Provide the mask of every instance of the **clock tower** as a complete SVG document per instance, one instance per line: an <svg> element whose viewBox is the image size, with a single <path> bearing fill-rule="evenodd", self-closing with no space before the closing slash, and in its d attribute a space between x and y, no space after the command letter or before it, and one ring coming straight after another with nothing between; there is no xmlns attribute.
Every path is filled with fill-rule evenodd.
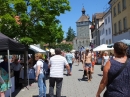
<svg viewBox="0 0 130 97"><path fill-rule="evenodd" d="M82 47L87 48L88 48L91 41L91 30L90 29L91 25L91 21L88 19L91 18L87 15L85 15L85 10L83 6L82 10L82 14L78 21L76 22L77 32L77 36L73 41L73 47L74 49L79 51Z"/></svg>

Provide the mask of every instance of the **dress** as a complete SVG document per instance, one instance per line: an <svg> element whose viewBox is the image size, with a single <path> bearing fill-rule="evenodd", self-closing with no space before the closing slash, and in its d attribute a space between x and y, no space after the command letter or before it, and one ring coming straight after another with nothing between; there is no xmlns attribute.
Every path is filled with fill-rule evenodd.
<svg viewBox="0 0 130 97"><path fill-rule="evenodd" d="M3 79L5 83L1 84L0 82L0 92L4 92L8 90L10 85L9 84L9 76L7 72L2 68L0 66L0 69L1 75L0 75Z"/></svg>
<svg viewBox="0 0 130 97"><path fill-rule="evenodd" d="M109 86L108 84L106 91L106 95L103 97L130 97L130 71L129 73L130 69L130 58L127 65L119 75L114 79L112 83L110 83L112 79L112 78L121 68L124 64L117 61L113 59L110 59L111 65L110 69L108 73L108 82Z"/></svg>

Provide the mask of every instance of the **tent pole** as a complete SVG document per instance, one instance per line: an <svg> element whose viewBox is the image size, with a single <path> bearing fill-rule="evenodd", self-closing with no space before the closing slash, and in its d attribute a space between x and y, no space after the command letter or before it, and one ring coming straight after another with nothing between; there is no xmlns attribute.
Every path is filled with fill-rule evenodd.
<svg viewBox="0 0 130 97"><path fill-rule="evenodd" d="M28 51L26 51L27 61L27 67L28 79L28 87L29 85L29 74L30 72L28 66Z"/></svg>
<svg viewBox="0 0 130 97"><path fill-rule="evenodd" d="M10 69L10 65L9 54L10 56L9 50L7 50L8 60L8 69L9 75L9 79L10 89L9 87L10 93L10 97L12 97L11 93L12 95L11 91L11 87L12 87L11 83L11 79L10 76L11 78L10 73L11 75Z"/></svg>

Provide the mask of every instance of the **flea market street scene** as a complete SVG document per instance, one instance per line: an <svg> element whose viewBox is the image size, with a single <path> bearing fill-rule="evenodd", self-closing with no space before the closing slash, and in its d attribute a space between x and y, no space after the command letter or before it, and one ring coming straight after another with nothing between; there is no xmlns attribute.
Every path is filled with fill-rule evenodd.
<svg viewBox="0 0 130 97"><path fill-rule="evenodd" d="M0 67L0 97L130 97L130 39L130 0L0 0Z"/></svg>

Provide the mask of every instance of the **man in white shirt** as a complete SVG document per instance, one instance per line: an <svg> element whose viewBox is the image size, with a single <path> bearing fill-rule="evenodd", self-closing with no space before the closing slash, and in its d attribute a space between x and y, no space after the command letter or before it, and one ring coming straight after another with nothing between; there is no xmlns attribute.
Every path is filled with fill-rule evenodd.
<svg viewBox="0 0 130 97"><path fill-rule="evenodd" d="M19 86L19 81L20 71L22 67L22 66L18 61L18 59L15 59L13 63L11 63L11 68L14 72L15 80L15 87L18 88Z"/></svg>
<svg viewBox="0 0 130 97"><path fill-rule="evenodd" d="M56 83L56 97L61 97L61 90L62 86L63 74L64 67L65 65L68 70L68 71L70 75L70 68L66 59L64 58L66 57L61 56L61 51L58 47L56 50L55 48L55 53L56 55L50 58L49 66L50 70L50 74L49 85L50 83L49 88L49 93L50 97L54 97L54 91L55 81Z"/></svg>

